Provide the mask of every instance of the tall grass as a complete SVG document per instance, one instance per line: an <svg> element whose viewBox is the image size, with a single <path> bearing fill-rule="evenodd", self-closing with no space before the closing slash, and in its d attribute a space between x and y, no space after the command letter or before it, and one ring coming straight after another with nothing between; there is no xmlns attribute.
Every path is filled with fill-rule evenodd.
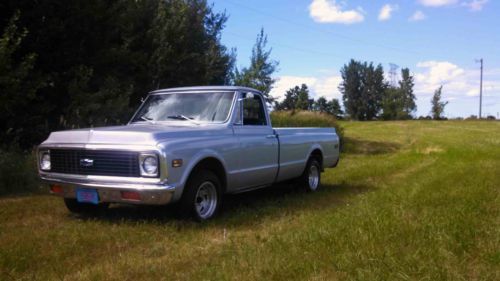
<svg viewBox="0 0 500 281"><path fill-rule="evenodd" d="M335 128L342 140L343 131L336 118L329 114L316 112L306 111L273 111L271 114L271 118L273 127L331 127Z"/></svg>
<svg viewBox="0 0 500 281"><path fill-rule="evenodd" d="M305 280L500 280L500 126L500 122L465 121L407 121L403 122L340 122L351 142L337 167L322 174L322 190L308 195L298 190L277 186L268 189L225 197L224 208L220 217L204 225L175 219L168 210L115 205L105 214L94 217L70 216L60 198L48 196L26 196L19 198L0 198L0 280Z"/></svg>
<svg viewBox="0 0 500 281"><path fill-rule="evenodd" d="M13 194L24 194L40 191L40 183L37 174L36 157L34 152L26 152L14 147L14 148L5 149L0 149L0 196L3 196Z"/></svg>

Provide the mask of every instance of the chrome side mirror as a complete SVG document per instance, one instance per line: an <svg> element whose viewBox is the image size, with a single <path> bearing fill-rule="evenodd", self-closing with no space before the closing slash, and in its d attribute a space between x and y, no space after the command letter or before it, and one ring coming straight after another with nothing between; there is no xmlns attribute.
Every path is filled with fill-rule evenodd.
<svg viewBox="0 0 500 281"><path fill-rule="evenodd" d="M245 93L243 93L243 97L239 99L238 100L238 101L242 101L248 99L253 99L257 96L253 93L249 92Z"/></svg>

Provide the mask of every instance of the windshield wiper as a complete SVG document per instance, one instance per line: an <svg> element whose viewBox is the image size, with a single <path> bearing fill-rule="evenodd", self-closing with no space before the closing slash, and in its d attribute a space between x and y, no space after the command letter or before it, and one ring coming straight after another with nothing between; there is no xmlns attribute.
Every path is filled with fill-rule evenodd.
<svg viewBox="0 0 500 281"><path fill-rule="evenodd" d="M155 122L152 118L144 116L141 116L140 119L148 122L152 124L155 124Z"/></svg>
<svg viewBox="0 0 500 281"><path fill-rule="evenodd" d="M167 116L167 118L171 119L182 120L186 120L191 122L197 125L199 125L199 123L195 122L192 117L188 117L184 115L178 114L180 115L175 115Z"/></svg>

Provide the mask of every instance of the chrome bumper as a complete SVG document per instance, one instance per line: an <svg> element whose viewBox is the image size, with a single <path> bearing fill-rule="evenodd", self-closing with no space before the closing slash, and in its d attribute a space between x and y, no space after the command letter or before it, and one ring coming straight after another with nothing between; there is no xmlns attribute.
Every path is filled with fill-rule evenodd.
<svg viewBox="0 0 500 281"><path fill-rule="evenodd" d="M41 174L40 176L43 181L49 184L62 186L63 193L50 193L67 198L76 198L76 188L91 188L97 190L100 202L137 204L152 205L164 205L171 202L175 190L175 186L169 186L166 182L162 182L157 179L151 179L121 178L101 176L91 176L65 175L61 177L48 174ZM132 191L140 194L140 200L132 200L122 198L122 191ZM146 182L141 182L141 180Z"/></svg>

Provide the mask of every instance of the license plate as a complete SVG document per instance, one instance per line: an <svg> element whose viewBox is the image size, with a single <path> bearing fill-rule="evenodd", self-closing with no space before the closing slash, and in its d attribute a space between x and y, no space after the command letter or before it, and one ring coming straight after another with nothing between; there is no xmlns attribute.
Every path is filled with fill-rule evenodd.
<svg viewBox="0 0 500 281"><path fill-rule="evenodd" d="M99 199L97 190L93 189L78 188L76 191L76 197L78 202L83 203L99 204Z"/></svg>

